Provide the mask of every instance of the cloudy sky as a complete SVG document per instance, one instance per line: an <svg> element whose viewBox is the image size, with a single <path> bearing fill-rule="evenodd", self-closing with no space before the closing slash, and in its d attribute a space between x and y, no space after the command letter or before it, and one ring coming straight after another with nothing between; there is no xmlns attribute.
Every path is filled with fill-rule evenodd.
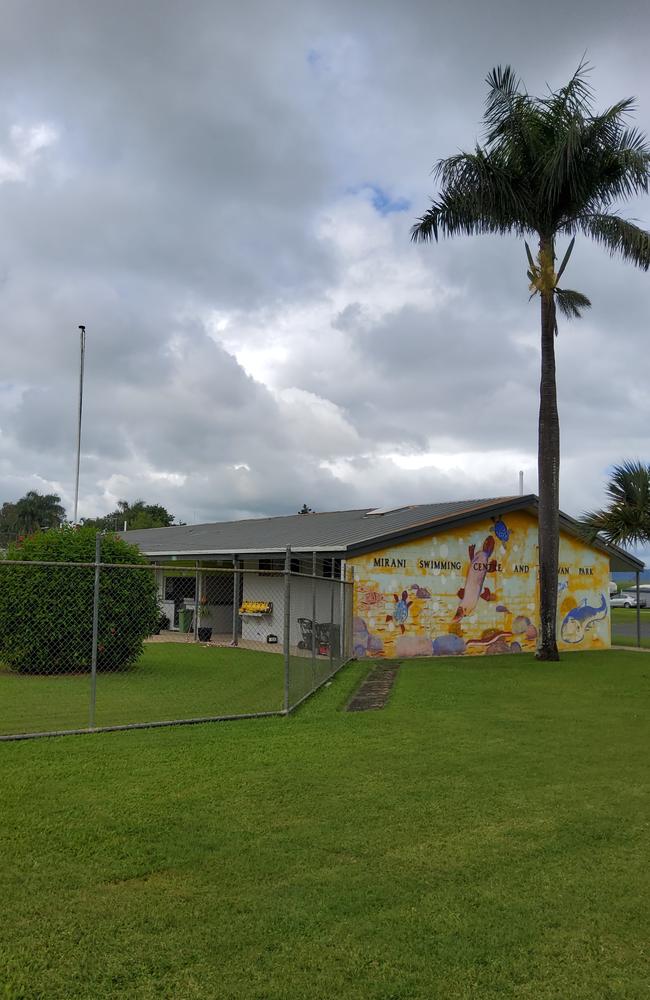
<svg viewBox="0 0 650 1000"><path fill-rule="evenodd" d="M585 51L594 66L592 81L601 106L632 94L638 97L637 124L650 133L650 84L646 60L650 10L642 0L550 0L543 9L517 1L317 0L224 3L217 0L3 0L0 45L0 312L3 363L0 385L0 500L13 500L29 489L58 492L72 508L79 322L88 326L80 516L106 512L122 497L162 503L186 522L297 511L304 501L317 510L515 493L522 468L527 492L535 489L539 306L528 303L524 250L515 240L479 238L414 248L409 228L432 194L431 165L478 138L486 73L496 64L512 63L533 93L566 82ZM592 297L592 313L580 323L563 324L557 346L563 458L561 504L571 514L599 504L608 466L625 458L648 458L650 277L582 242L576 244L569 283ZM650 199L627 210L649 227Z"/></svg>

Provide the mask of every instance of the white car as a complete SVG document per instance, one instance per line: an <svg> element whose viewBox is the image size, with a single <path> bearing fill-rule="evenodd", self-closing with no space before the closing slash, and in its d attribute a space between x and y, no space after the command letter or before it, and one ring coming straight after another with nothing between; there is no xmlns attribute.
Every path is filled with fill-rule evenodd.
<svg viewBox="0 0 650 1000"><path fill-rule="evenodd" d="M622 592L620 594L612 595L610 599L610 606L613 607L636 608L637 604L636 593ZM646 602L644 594L640 594L639 606L642 608L646 608Z"/></svg>

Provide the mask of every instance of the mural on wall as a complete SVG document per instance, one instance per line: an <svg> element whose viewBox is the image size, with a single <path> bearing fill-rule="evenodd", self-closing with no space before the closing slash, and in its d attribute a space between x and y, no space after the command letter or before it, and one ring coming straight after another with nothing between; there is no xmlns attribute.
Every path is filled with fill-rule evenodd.
<svg viewBox="0 0 650 1000"><path fill-rule="evenodd" d="M537 521L524 511L460 526L445 533L351 559L355 574L353 638L355 657L389 657L473 655L535 651L539 625L537 565ZM561 536L558 587L558 643L562 649L609 647L608 558L571 536Z"/></svg>

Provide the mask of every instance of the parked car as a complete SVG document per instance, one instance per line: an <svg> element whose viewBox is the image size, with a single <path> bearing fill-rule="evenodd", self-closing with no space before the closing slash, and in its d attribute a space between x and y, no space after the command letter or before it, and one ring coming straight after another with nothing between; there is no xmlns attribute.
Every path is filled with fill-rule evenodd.
<svg viewBox="0 0 650 1000"><path fill-rule="evenodd" d="M611 596L610 601L610 606L615 607L636 608L637 604L636 593L622 592L620 594ZM639 608L646 608L646 600L644 595L640 593Z"/></svg>

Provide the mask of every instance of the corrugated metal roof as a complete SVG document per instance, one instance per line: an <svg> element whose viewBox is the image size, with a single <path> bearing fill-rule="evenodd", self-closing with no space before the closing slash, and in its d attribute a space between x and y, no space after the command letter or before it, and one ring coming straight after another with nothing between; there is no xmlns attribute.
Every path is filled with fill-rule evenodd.
<svg viewBox="0 0 650 1000"><path fill-rule="evenodd" d="M415 528L441 520L448 520L521 498L506 497L414 505L369 516L375 508L320 513L300 514L277 517L138 530L121 533L127 541L137 544L147 555L198 554L230 554L282 552L290 545L294 550L341 551L368 541L408 532Z"/></svg>
<svg viewBox="0 0 650 1000"><path fill-rule="evenodd" d="M378 513L376 508L306 514L129 531L120 533L123 538L136 545L151 558L177 557L282 554L289 545L295 553L318 551L328 553L355 554L361 551L370 551L390 542L397 542L442 530L456 523L518 509L528 509L536 515L538 501L534 494L524 496L509 496L407 506ZM644 563L617 546L612 546L598 540L594 545L609 556L612 569L634 570L643 569ZM580 537L579 525L574 519L561 514L561 528Z"/></svg>

